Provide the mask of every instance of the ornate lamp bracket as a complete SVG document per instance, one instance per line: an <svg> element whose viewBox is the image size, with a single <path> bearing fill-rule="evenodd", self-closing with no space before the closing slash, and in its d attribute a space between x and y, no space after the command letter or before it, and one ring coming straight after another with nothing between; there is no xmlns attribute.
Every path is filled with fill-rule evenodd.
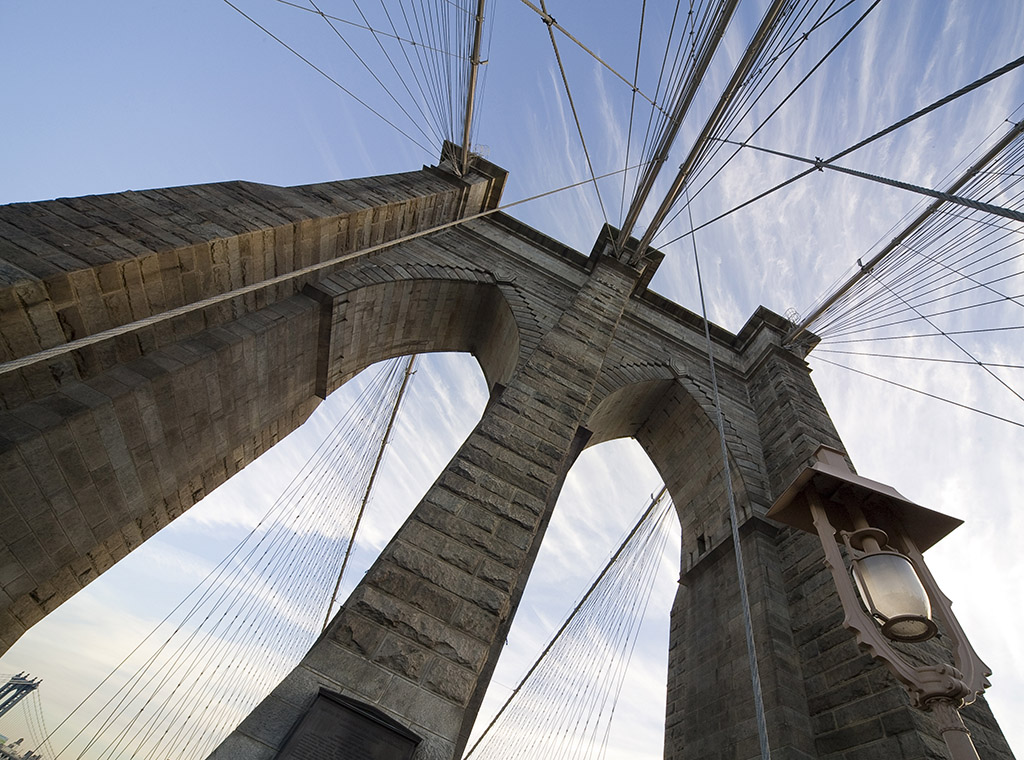
<svg viewBox="0 0 1024 760"><path fill-rule="evenodd" d="M975 700L989 685L990 670L973 649L952 610L950 600L942 593L921 554L962 522L909 501L892 488L856 475L849 467L840 451L820 446L813 463L803 470L768 512L767 517L818 535L844 611L844 627L852 631L859 646L884 663L908 691L913 707L932 712L954 760L977 760L977 753L957 710ZM924 641L938 630L930 617L936 617L952 644L953 663L915 665L893 645L889 638L910 642ZM895 611L882 613L874 601L875 593L867 588L886 586L879 594ZM841 543L858 574L855 579L843 556ZM906 610L901 601L910 598L919 611Z"/></svg>
<svg viewBox="0 0 1024 760"><path fill-rule="evenodd" d="M812 488L805 492L814 524L825 552L825 564L831 572L845 613L844 626L854 633L857 643L875 658L883 662L906 688L915 707L928 710L934 700L948 701L956 707L973 702L990 684L987 678L991 673L968 642L952 610L949 599L939 590L919 551L902 536L903 553L910 558L927 593L937 617L941 620L953 644L954 664L912 665L887 639L862 604L842 556L835 529L830 522L820 495ZM848 541L853 532L839 531L851 557L859 551Z"/></svg>

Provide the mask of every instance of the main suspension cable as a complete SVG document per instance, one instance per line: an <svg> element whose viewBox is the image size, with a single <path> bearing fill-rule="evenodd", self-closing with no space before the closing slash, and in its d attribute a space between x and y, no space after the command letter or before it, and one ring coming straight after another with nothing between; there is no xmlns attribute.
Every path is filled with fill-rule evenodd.
<svg viewBox="0 0 1024 760"><path fill-rule="evenodd" d="M695 236L693 232L692 214L687 203L691 229L691 236L698 289L701 305L705 336L705 345L708 358L722 461L722 471L726 489L740 596L753 697L761 760L770 760L771 756L756 649L753 632L750 603L739 531L739 518L733 489L730 463L715 364L708 317Z"/></svg>

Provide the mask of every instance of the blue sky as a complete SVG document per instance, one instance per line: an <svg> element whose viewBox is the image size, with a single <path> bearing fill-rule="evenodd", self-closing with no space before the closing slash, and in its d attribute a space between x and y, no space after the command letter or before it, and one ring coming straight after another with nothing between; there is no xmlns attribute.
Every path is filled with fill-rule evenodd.
<svg viewBox="0 0 1024 760"><path fill-rule="evenodd" d="M236 179L288 185L409 170L435 161L437 146L417 147L219 0L110 0L102 5L40 0L0 6L1 71L0 203ZM1020 515L1022 430L827 365L811 356L815 381L861 474L894 485L911 499L965 519L967 524L928 553L931 563L981 655L995 671L989 699L1018 753L1024 751L1024 734L1012 718L1024 713L1024 664L1015 641L1024 613L1007 607L1024 589L1024 568L1012 539L1024 526ZM829 155L1021 54L1024 12L1017 1L885 1L756 138L761 145L812 157ZM757 306L804 311L920 201L907 193L835 174L816 174L697 233L712 320L736 331ZM194 525L150 542L132 567L117 568L36 629L3 660L2 670L27 670L46 679L42 700L56 715L118 660L117 650L147 631L181 592L157 581L158 592L137 578L195 577L226 544L228 527L243 529L254 512L253 492L298 464L313 432L290 448L279 447L248 488L241 482L194 510ZM506 202L585 179L587 170L543 23L527 6L505 0L490 3L494 26L474 143L510 172ZM569 570L581 589L626 525L660 483L637 446L618 441L587 452L571 474L494 690L510 686L566 606L565 590L540 583L545 573L562 579ZM381 493L363 561L378 549L457 446L481 411L485 392L473 362L464 358L426 362L415 381L408 426L389 461L394 492ZM847 165L929 186L942 186L946 173L1009 119L1021 119L1024 79L1019 70L848 158ZM247 0L236 4L406 131L413 127L316 14L269 0ZM558 41L597 173L622 168L631 91L563 38ZM1019 402L973 368L861 358L850 364L1017 420L1024 419ZM632 75L637 13L632 3L549 3L555 18L621 73ZM698 225L802 168L783 159L743 152L692 205ZM585 187L515 209L514 215L579 249L588 252L603 218L592 188ZM687 148L756 24L764 4L745 0L679 138ZM860 2L814 34L745 124L746 130L792 87L866 4ZM689 239L671 244L652 288L692 309L698 308ZM1022 364L1019 336L971 337L971 348L992 361ZM662 652L653 644L637 658L637 694L660 678ZM387 70L362 32L344 30L347 38L377 72ZM619 222L619 185L611 179L600 185L612 223ZM664 33L670 10L650 2L649 35ZM652 51L642 63L641 88L652 91L659 61ZM195 540L213 527L226 539L201 557ZM323 11L355 19L354 5L324 0ZM673 570L655 592L663 615L672 591ZM686 230L683 217L655 241L665 242ZM649 723L663 708L636 697ZM656 718L648 729L648 757L658 748ZM425 444L417 429L444 430ZM667 175L682 159L682 147L669 159ZM1020 370L1003 376L1022 387ZM622 745L617 758L641 752Z"/></svg>

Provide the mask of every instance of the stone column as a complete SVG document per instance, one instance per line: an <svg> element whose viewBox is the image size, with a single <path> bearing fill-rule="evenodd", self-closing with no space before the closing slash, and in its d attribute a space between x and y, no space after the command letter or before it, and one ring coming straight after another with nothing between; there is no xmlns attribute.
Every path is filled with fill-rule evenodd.
<svg viewBox="0 0 1024 760"><path fill-rule="evenodd" d="M0 206L0 364L108 331L133 326L127 333L19 368L0 370L0 649L10 647L24 631L304 421L317 405L319 305L301 292L338 266L307 272L308 267L495 206L503 185L505 172L480 160L473 174L461 179L432 168L396 175L284 189L239 182ZM168 319L166 313L251 287L245 294Z"/></svg>
<svg viewBox="0 0 1024 760"><path fill-rule="evenodd" d="M767 586L776 621L786 620L795 656L783 658L773 652L773 667L784 669L801 678L806 701L806 717L812 730L814 757L830 760L859 760L863 758L897 758L901 760L929 760L948 756L932 716L911 706L907 693L886 668L857 647L852 633L842 626L844 616L832 578L823 565L823 554L818 537L783 527L769 540L762 541L762 556L769 557L775 580ZM777 497L813 455L819 444L843 450L839 436L810 378L809 367L795 355L778 347L782 334L777 332L772 344L762 354L750 373L750 395L759 423L771 498ZM1011 760L1013 756L983 698L962 713L982 759ZM945 639L936 639L921 645L908 645L904 650L912 657L923 657L933 662L953 662Z"/></svg>
<svg viewBox="0 0 1024 760"><path fill-rule="evenodd" d="M448 760L461 754L530 571L566 471L588 437L579 424L625 304L635 284L637 272L601 258L558 322L490 403L479 424L360 583L326 631L295 670L264 700L212 756L218 758L272 758L322 685L374 706L424 738L415 757Z"/></svg>
<svg viewBox="0 0 1024 760"><path fill-rule="evenodd" d="M680 585L671 611L664 757L671 760L703 760L707 758L758 758L759 742L745 628L719 436L712 406L704 407L697 400L713 396L703 380L690 379L688 388L680 382L636 434L659 468L679 512L683 530ZM719 367L720 386L732 388L731 399L723 395L730 474L740 522L740 534L768 735L774 760L809 760L815 757L803 681L797 661L775 537L776 529L759 516L764 513L764 463L757 437L756 418L742 397L743 376L734 367Z"/></svg>

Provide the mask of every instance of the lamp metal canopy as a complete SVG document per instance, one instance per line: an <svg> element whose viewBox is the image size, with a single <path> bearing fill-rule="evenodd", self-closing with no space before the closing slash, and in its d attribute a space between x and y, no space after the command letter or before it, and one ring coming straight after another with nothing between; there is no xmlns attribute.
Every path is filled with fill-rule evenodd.
<svg viewBox="0 0 1024 760"><path fill-rule="evenodd" d="M912 538L920 551L925 551L962 524L962 520L927 508L907 499L890 486L859 476L850 469L842 453L827 446L820 446L815 453L815 462L804 469L785 490L768 511L766 517L810 533L816 533L809 507L804 496L806 489L813 488L827 505L834 505L842 508L829 509L829 520L837 531L854 531L857 527L843 505L848 502L856 502L872 526L906 535Z"/></svg>

